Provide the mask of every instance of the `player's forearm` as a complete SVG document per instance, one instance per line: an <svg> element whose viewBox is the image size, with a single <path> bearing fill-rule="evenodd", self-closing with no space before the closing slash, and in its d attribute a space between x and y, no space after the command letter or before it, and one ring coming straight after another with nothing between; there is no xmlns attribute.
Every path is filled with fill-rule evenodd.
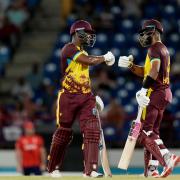
<svg viewBox="0 0 180 180"><path fill-rule="evenodd" d="M103 63L105 60L103 56L89 56L89 65L94 66L92 65L97 65Z"/></svg>
<svg viewBox="0 0 180 180"><path fill-rule="evenodd" d="M144 67L143 66L139 66L134 64L129 68L131 71L132 72L136 75L140 77L144 77Z"/></svg>
<svg viewBox="0 0 180 180"><path fill-rule="evenodd" d="M105 58L102 56L93 56L89 55L87 56L83 54L82 55L78 57L76 61L77 61L83 64L90 66L96 65L100 64L105 61Z"/></svg>

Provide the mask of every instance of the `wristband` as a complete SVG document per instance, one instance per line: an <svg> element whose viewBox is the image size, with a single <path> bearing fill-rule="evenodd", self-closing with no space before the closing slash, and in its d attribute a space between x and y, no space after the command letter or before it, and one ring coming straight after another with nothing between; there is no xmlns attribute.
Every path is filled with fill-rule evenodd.
<svg viewBox="0 0 180 180"><path fill-rule="evenodd" d="M150 76L148 75L144 81L143 82L143 88L148 89L157 81L155 80Z"/></svg>

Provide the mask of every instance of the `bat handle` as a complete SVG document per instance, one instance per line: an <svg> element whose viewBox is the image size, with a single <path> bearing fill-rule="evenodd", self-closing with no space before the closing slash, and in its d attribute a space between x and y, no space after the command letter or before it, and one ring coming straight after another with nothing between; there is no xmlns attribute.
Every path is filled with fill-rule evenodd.
<svg viewBox="0 0 180 180"><path fill-rule="evenodd" d="M136 117L136 122L140 122L141 117L143 109L142 107L139 107L138 112L137 119Z"/></svg>

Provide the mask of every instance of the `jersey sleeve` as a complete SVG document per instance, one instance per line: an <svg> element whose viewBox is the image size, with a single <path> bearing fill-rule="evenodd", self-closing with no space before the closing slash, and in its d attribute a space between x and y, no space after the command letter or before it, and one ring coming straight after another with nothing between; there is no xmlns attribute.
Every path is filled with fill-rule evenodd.
<svg viewBox="0 0 180 180"><path fill-rule="evenodd" d="M150 47L152 48L149 48L148 52L148 56L149 56L151 62L155 60L160 60L160 51L158 47L154 46Z"/></svg>
<svg viewBox="0 0 180 180"><path fill-rule="evenodd" d="M74 61L82 54L84 53L78 49L74 44L66 44L62 50L61 53L61 66L62 74L64 74L66 69L73 59Z"/></svg>
<svg viewBox="0 0 180 180"><path fill-rule="evenodd" d="M63 48L63 50L61 56L62 59L66 59L69 60L67 59L75 60L82 54L84 53L77 48L79 47L77 47L73 44L69 44L67 45Z"/></svg>

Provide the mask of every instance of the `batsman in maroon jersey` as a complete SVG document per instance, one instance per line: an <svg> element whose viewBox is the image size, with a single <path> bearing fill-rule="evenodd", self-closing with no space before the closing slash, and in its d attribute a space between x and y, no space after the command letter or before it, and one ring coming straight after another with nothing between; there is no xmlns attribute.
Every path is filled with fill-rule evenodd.
<svg viewBox="0 0 180 180"><path fill-rule="evenodd" d="M142 115L142 129L139 136L138 140L144 147L144 151L145 169L144 174L145 176L160 177L166 177L171 173L173 169L180 161L180 157L170 153L168 149L164 146L163 142L160 138L159 131L160 126L164 111L168 103L172 102L172 94L169 86L170 80L169 81L170 65L170 58L168 50L165 45L161 41L161 36L160 36L163 32L163 28L160 22L156 20L152 19L144 22L142 29L139 33L139 40L142 47L148 47L148 50L144 67L135 65L132 61L133 60L132 56L127 57L123 56L120 57L118 65L121 67L129 67L132 72L137 75L144 78L143 82L143 86L141 90L136 93L136 98L138 103L140 107L144 108ZM160 176L158 170L158 166L159 162L164 167L163 171Z"/></svg>
<svg viewBox="0 0 180 180"><path fill-rule="evenodd" d="M72 126L77 116L78 117L81 131L83 135L83 143L84 165L84 172L85 176L96 177L103 176L99 173L97 173L98 161L98 149L100 137L100 129L98 120L96 116L96 101L94 96L91 91L91 83L89 75L89 66L99 64L104 62L110 66L114 64L115 60L114 55L110 52L102 56L90 56L84 49L85 46L89 46L91 47L94 45L96 38L94 31L91 26L87 21L79 20L72 25L70 30L70 34L72 38L72 42L68 43L62 48L61 55L61 69L63 76L62 85L62 89L58 92L57 107L56 116L58 128L56 130L53 136L50 152L48 166L48 170L52 176L57 177L57 169L61 169L66 150L72 139Z"/></svg>

